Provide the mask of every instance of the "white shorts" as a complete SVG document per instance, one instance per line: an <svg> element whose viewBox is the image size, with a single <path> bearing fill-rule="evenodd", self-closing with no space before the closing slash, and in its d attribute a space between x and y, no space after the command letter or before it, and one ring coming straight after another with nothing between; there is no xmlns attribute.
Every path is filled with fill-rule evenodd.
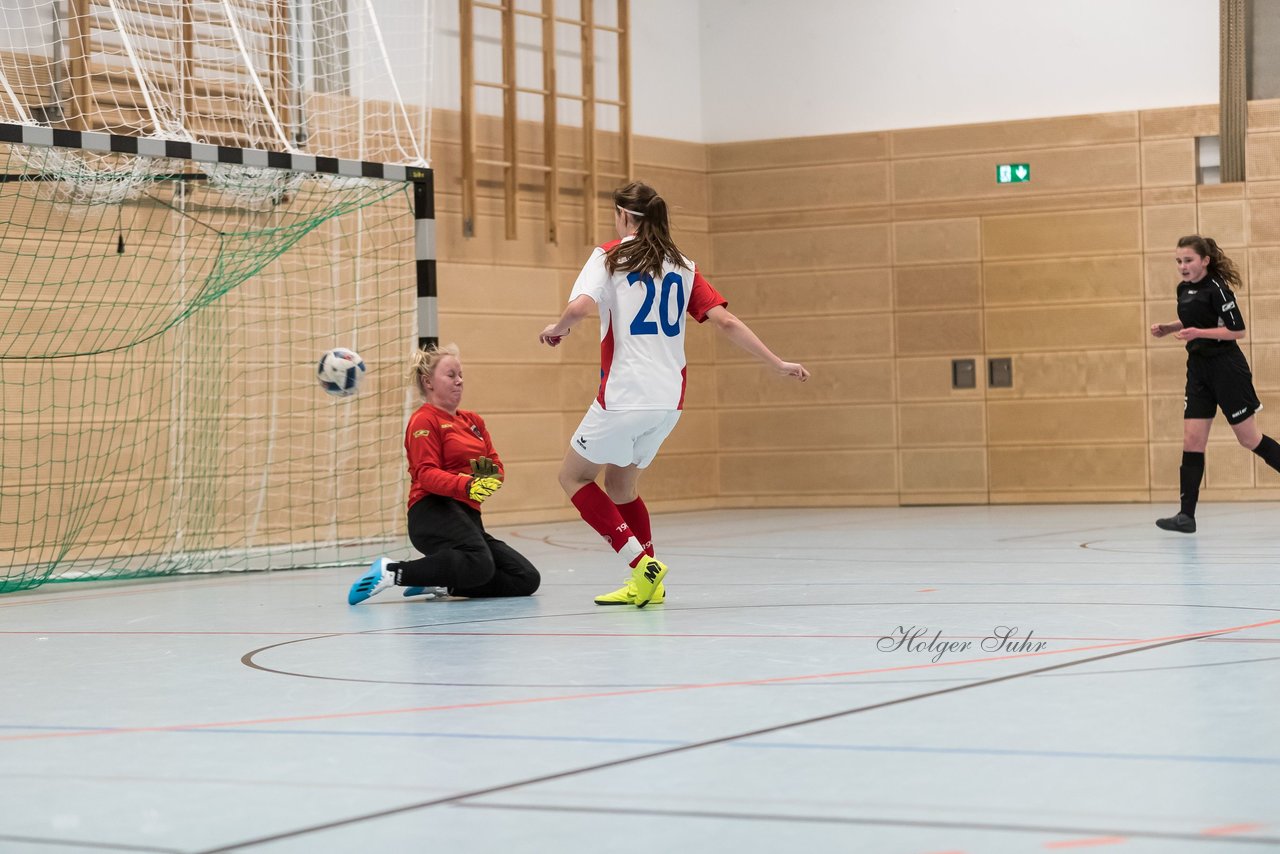
<svg viewBox="0 0 1280 854"><path fill-rule="evenodd" d="M681 410L633 410L613 411L604 409L595 400L571 437L569 445L578 455L595 464L610 464L622 467L634 465L644 469L651 463L663 442L671 432L680 418Z"/></svg>

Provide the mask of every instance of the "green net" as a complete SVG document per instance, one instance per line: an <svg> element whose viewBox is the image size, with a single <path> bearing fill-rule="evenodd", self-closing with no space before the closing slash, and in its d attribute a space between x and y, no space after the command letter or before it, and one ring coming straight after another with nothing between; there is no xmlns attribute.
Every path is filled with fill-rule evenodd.
<svg viewBox="0 0 1280 854"><path fill-rule="evenodd" d="M414 345L413 217L404 184L250 168L17 146L0 147L0 266L0 594L53 581L138 577L184 572L278 568L364 561L384 543L402 541L404 484L400 433L406 401L401 365ZM357 396L329 398L315 381L316 360L336 345L355 349L370 366Z"/></svg>

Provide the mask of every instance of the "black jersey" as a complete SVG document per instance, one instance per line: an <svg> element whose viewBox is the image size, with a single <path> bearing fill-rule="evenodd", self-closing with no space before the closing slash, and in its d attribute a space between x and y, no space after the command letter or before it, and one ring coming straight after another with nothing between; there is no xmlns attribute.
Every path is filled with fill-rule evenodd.
<svg viewBox="0 0 1280 854"><path fill-rule="evenodd" d="M1223 279L1216 275L1209 275L1194 283L1182 282L1177 287L1177 314L1185 329L1192 327L1206 329L1224 327L1233 331L1244 331L1245 325L1234 295ZM1227 351L1239 349L1235 341L1199 338L1187 342L1186 348L1189 353L1201 355L1217 355Z"/></svg>

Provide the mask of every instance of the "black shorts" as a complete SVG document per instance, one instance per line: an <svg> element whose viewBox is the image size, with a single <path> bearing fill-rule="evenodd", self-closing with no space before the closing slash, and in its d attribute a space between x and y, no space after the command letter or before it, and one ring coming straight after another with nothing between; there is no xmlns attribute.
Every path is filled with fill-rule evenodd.
<svg viewBox="0 0 1280 854"><path fill-rule="evenodd" d="M1262 408L1253 386L1251 371L1243 354L1237 347L1217 355L1211 356L1189 354L1187 364L1187 376L1184 407L1184 419L1214 419L1216 409L1220 408L1231 426L1243 422Z"/></svg>

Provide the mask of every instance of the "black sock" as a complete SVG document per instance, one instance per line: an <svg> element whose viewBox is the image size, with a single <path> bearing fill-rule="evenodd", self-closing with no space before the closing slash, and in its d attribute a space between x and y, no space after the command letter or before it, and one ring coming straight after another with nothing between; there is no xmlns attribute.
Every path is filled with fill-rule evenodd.
<svg viewBox="0 0 1280 854"><path fill-rule="evenodd" d="M1189 516L1194 517L1205 466L1205 452L1198 452L1184 451L1180 471L1181 507L1180 512Z"/></svg>
<svg viewBox="0 0 1280 854"><path fill-rule="evenodd" d="M1264 434L1258 446L1253 449L1253 452L1260 457L1272 468L1280 472L1280 444L1270 437Z"/></svg>
<svg viewBox="0 0 1280 854"><path fill-rule="evenodd" d="M443 552L430 556L391 564L395 577L396 586L413 587L455 587L455 572L452 567L458 560L449 560L449 552Z"/></svg>

